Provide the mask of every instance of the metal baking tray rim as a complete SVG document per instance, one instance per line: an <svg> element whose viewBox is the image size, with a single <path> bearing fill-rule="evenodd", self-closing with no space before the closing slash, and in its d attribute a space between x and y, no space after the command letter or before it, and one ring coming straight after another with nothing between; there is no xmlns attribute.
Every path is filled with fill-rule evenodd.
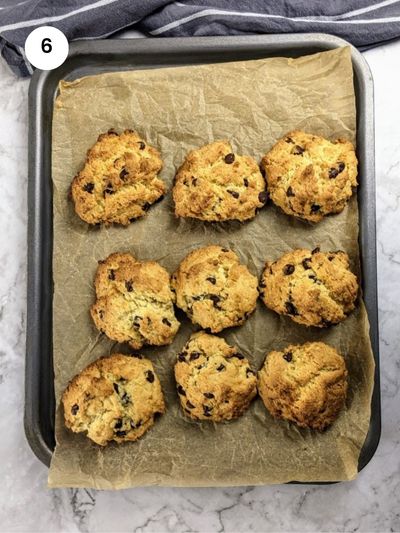
<svg viewBox="0 0 400 533"><path fill-rule="evenodd" d="M359 188L359 201L368 206L369 214L360 217L360 253L362 261L363 280L370 280L363 290L371 327L370 336L376 365L370 428L360 456L359 472L367 465L374 455L380 441L381 425L376 261L375 182L374 147L373 82L369 66L359 51L342 38L322 33L213 37L162 38L86 41L71 42L68 58L62 66L52 71L34 71L29 89L29 128L28 233L28 277L24 428L29 445L40 461L49 466L54 445L54 399L52 358L52 219L51 142L52 109L59 81L99 72L233 61L278 56L300 56L350 45L356 86L357 116L357 150L363 152L361 174L370 178ZM53 401L49 407L43 385ZM46 367L45 354L51 354L50 362ZM43 234L47 232L48 240L44 243Z"/></svg>

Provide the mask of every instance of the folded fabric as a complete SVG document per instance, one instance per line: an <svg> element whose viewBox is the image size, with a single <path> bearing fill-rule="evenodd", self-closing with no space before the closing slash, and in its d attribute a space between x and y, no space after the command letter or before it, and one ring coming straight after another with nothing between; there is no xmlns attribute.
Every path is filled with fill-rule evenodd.
<svg viewBox="0 0 400 533"><path fill-rule="evenodd" d="M33 70L26 58L23 49L26 38L35 27L50 25L61 29L69 40L105 38L123 29L134 26L153 36L230 35L263 33L314 32L332 33L346 39L356 46L363 48L387 42L400 36L400 0L336 0L332 2L317 0L205 0L172 2L168 0L29 0L22 1L0 0L0 52L15 73L21 76L28 76Z"/></svg>

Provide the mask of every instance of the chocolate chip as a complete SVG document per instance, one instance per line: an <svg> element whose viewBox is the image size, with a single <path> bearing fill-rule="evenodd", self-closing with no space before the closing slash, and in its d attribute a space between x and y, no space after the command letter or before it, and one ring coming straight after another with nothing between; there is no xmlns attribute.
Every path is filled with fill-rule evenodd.
<svg viewBox="0 0 400 533"><path fill-rule="evenodd" d="M151 205L150 203L146 202L142 207L143 211L148 211Z"/></svg>
<svg viewBox="0 0 400 533"><path fill-rule="evenodd" d="M142 421L140 419L135 425L135 423L132 419L130 422L130 425L132 429L136 429L140 427L142 425Z"/></svg>
<svg viewBox="0 0 400 533"><path fill-rule="evenodd" d="M83 189L85 192L92 193L94 189L94 183L86 183L83 187Z"/></svg>
<svg viewBox="0 0 400 533"><path fill-rule="evenodd" d="M287 362L291 362L292 360L292 352L287 352L285 353L284 353L283 357Z"/></svg>
<svg viewBox="0 0 400 533"><path fill-rule="evenodd" d="M295 195L291 186L289 186L286 191L286 196L289 197L294 197Z"/></svg>
<svg viewBox="0 0 400 533"><path fill-rule="evenodd" d="M100 319L103 319L104 317L104 312L103 310L99 310L98 314L99 314Z"/></svg>
<svg viewBox="0 0 400 533"><path fill-rule="evenodd" d="M337 177L337 175L343 171L345 167L345 164L342 162L340 162L337 168L333 167L329 169L329 171L328 175L330 179L333 179Z"/></svg>
<svg viewBox="0 0 400 533"><path fill-rule="evenodd" d="M293 303L288 301L288 302L285 303L286 311L289 315L291 315L295 316L299 314L296 308Z"/></svg>
<svg viewBox="0 0 400 533"><path fill-rule="evenodd" d="M128 292L132 292L133 290L133 286L132 281L128 280L126 282L125 280L125 285L126 289Z"/></svg>
<svg viewBox="0 0 400 533"><path fill-rule="evenodd" d="M197 178L193 177L192 178L192 185L195 186L197 185Z"/></svg>
<svg viewBox="0 0 400 533"><path fill-rule="evenodd" d="M75 416L79 410L79 406L78 404L74 404L71 408L71 414Z"/></svg>
<svg viewBox="0 0 400 533"><path fill-rule="evenodd" d="M239 194L238 192L230 190L227 190L227 192L235 198L238 199L240 195Z"/></svg>
<svg viewBox="0 0 400 533"><path fill-rule="evenodd" d="M196 407L189 401L186 402L186 407L190 409L192 409Z"/></svg>
<svg viewBox="0 0 400 533"><path fill-rule="evenodd" d="M113 383L113 386L114 390L120 398L122 405L126 406L127 405L129 404L131 400L129 394L125 391L122 388L120 391L119 386L117 383ZM122 425L122 421L121 420L121 425L119 425L120 428Z"/></svg>
<svg viewBox="0 0 400 533"><path fill-rule="evenodd" d="M136 316L138 315L134 316L133 320L133 324L135 327L139 327L140 325L140 321L141 323L142 317L140 316Z"/></svg>
<svg viewBox="0 0 400 533"><path fill-rule="evenodd" d="M205 392L204 395L206 398L211 399L215 397L213 393L209 392Z"/></svg>
<svg viewBox="0 0 400 533"><path fill-rule="evenodd" d="M131 400L129 394L125 391L120 397L122 405L125 406L127 406L130 402Z"/></svg>
<svg viewBox="0 0 400 533"><path fill-rule="evenodd" d="M291 137L287 137L285 140L285 142L290 144L294 144L294 142L292 138Z"/></svg>
<svg viewBox="0 0 400 533"><path fill-rule="evenodd" d="M199 358L201 354L200 352L191 352L190 355L189 360L192 361L193 361Z"/></svg>
<svg viewBox="0 0 400 533"><path fill-rule="evenodd" d="M114 194L113 186L111 182L109 182L103 193L103 197L104 196L107 194L112 195L110 194Z"/></svg>
<svg viewBox="0 0 400 533"><path fill-rule="evenodd" d="M162 323L168 326L169 327L171 327L171 323L167 318L163 318L162 321Z"/></svg>
<svg viewBox="0 0 400 533"><path fill-rule="evenodd" d="M178 394L183 395L181 396L186 396L186 393L184 389L180 384L179 386L178 384L177 389Z"/></svg>
<svg viewBox="0 0 400 533"><path fill-rule="evenodd" d="M218 309L220 309L219 305L218 305L220 301L221 300L219 296L214 294L209 294L207 297L213 302L213 306Z"/></svg>
<svg viewBox="0 0 400 533"><path fill-rule="evenodd" d="M247 187L248 187L249 183L247 178L244 178L243 181L244 186Z"/></svg>
<svg viewBox="0 0 400 533"><path fill-rule="evenodd" d="M245 357L240 353L236 353L234 354L230 357L234 357L240 359L238 360L243 360Z"/></svg>
<svg viewBox="0 0 400 533"><path fill-rule="evenodd" d="M304 260L303 258L302 264L305 270L307 270L311 268L310 261L311 263L311 258L305 258Z"/></svg>
<svg viewBox="0 0 400 533"><path fill-rule="evenodd" d="M118 419L115 424L114 427L114 429L119 429L121 428L123 424L123 420L122 419Z"/></svg>
<svg viewBox="0 0 400 533"><path fill-rule="evenodd" d="M145 374L146 375L146 379L149 383L153 383L155 379L154 373L152 371L148 370Z"/></svg>
<svg viewBox="0 0 400 533"><path fill-rule="evenodd" d="M216 371L220 372L224 370L225 369L225 365L224 364L220 364L216 369Z"/></svg>
<svg viewBox="0 0 400 533"><path fill-rule="evenodd" d="M232 164L235 160L235 155L232 153L228 153L224 158L224 160L226 164Z"/></svg>
<svg viewBox="0 0 400 533"><path fill-rule="evenodd" d="M329 179L333 179L337 177L338 173L338 169L334 168L330 168L328 172L328 175Z"/></svg>
<svg viewBox="0 0 400 533"><path fill-rule="evenodd" d="M121 171L119 176L121 180L125 181L126 175L127 177L129 173L128 172L124 167Z"/></svg>
<svg viewBox="0 0 400 533"><path fill-rule="evenodd" d="M314 248L311 253L313 254L311 255L313 255L320 252L320 248L319 246L315 248Z"/></svg>
<svg viewBox="0 0 400 533"><path fill-rule="evenodd" d="M139 148L140 150L144 150L146 146L144 142L140 141L142 142L139 142Z"/></svg>
<svg viewBox="0 0 400 533"><path fill-rule="evenodd" d="M295 145L291 153L295 155L301 155L305 152L305 148L302 147L298 145Z"/></svg>
<svg viewBox="0 0 400 533"><path fill-rule="evenodd" d="M212 276L208 277L205 279L214 285L216 284L216 278Z"/></svg>
<svg viewBox="0 0 400 533"><path fill-rule="evenodd" d="M185 355L187 354L183 353L180 353L178 356L178 361L182 362L186 362L186 358Z"/></svg>
<svg viewBox="0 0 400 533"><path fill-rule="evenodd" d="M118 437L122 437L126 436L126 434L127 432L123 430L121 431L119 430L115 432L116 436Z"/></svg>
<svg viewBox="0 0 400 533"><path fill-rule="evenodd" d="M212 409L213 408L206 405L203 405L203 412L204 416L209 417L211 416L211 412L210 412Z"/></svg>
<svg viewBox="0 0 400 533"><path fill-rule="evenodd" d="M112 269L110 269L109 272L108 279L111 280L115 280L115 271Z"/></svg>
<svg viewBox="0 0 400 533"><path fill-rule="evenodd" d="M268 196L266 191L263 191L259 193L258 198L259 201L264 204L267 202Z"/></svg>
<svg viewBox="0 0 400 533"><path fill-rule="evenodd" d="M291 275L295 270L295 266L292 264L287 264L283 269L284 276L285 275Z"/></svg>
<svg viewBox="0 0 400 533"><path fill-rule="evenodd" d="M329 261L331 261L336 257L333 255L329 255L328 258Z"/></svg>
<svg viewBox="0 0 400 533"><path fill-rule="evenodd" d="M312 204L310 209L312 214L315 213L317 213L320 209L320 205L316 204Z"/></svg>

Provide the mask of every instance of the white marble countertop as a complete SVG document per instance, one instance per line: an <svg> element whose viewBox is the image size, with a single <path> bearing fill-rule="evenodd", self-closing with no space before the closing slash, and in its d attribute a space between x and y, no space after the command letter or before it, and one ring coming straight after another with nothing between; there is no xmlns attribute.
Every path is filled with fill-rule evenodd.
<svg viewBox="0 0 400 533"><path fill-rule="evenodd" d="M0 477L0 532L17 531L92 531L171 531L175 532L198 531L385 531L400 531L400 360L398 353L400 338L400 102L399 94L400 72L400 41L364 53L373 73L375 85L378 260L383 429L379 448L371 462L354 482L325 486L306 486L296 485L211 489L138 488L117 492L98 492L91 490L50 490L46 488L47 470L33 455L24 436L23 419L26 300L27 156L27 97L29 81L16 78L0 58L0 229L1 233L0 258L3 265L0 280Z"/></svg>

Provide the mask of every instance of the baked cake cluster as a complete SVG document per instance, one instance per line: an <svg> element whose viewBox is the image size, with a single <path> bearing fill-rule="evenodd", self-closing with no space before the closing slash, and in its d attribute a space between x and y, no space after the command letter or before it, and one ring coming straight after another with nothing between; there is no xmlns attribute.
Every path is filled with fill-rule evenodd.
<svg viewBox="0 0 400 533"><path fill-rule="evenodd" d="M269 198L286 214L312 222L320 222L324 216L341 212L352 195L357 183L357 159L352 142L343 139L331 140L301 131L292 131L279 140L262 158L260 166L254 158L235 152L229 140L219 140L189 151L175 176L172 192L176 217L197 219L211 222L244 221L254 218ZM76 212L82 220L90 224L115 223L125 225L145 215L152 205L163 198L166 192L166 185L159 175L163 166L160 152L131 129L119 134L113 130L99 136L93 147L89 149L84 166L73 180L71 190Z"/></svg>
<svg viewBox="0 0 400 533"><path fill-rule="evenodd" d="M244 325L256 310L258 298L272 312L303 326L326 329L343 321L355 308L359 288L357 278L351 270L349 256L343 251L322 251L319 246L313 249L292 249L278 257L267 259L260 276L245 264L245 252L240 256L229 247L212 244L190 250L178 260L176 270L171 275L159 262L139 260L128 252L115 252L98 262L94 280L95 300L90 310L95 328L111 340L139 350L146 346L158 347L173 344L180 325L175 313L177 307L198 330L177 350L173 370L182 413L188 420L219 423L244 416L258 393L271 416L313 430L324 431L337 419L346 402L348 379L345 358L336 348L323 342L292 344L268 353L260 370L255 368L252 354L244 352L215 334ZM246 221L254 218L269 198L286 214L314 223L343 210L357 185L357 160L353 145L347 140L332 140L300 131L292 131L279 140L262 158L260 166L252 157L238 153L228 140L217 141L189 151L175 176L172 192L176 217L197 219L205 222ZM127 355L115 353L93 362L72 379L62 397L66 426L74 432L83 433L98 445L138 440L166 410L162 386L152 362L138 353ZM165 195L167 187L160 175L163 165L160 152L131 129L120 133L111 130L101 136L88 152L84 166L72 182L71 192L76 212L88 224L127 224L146 214L152 205Z"/></svg>

